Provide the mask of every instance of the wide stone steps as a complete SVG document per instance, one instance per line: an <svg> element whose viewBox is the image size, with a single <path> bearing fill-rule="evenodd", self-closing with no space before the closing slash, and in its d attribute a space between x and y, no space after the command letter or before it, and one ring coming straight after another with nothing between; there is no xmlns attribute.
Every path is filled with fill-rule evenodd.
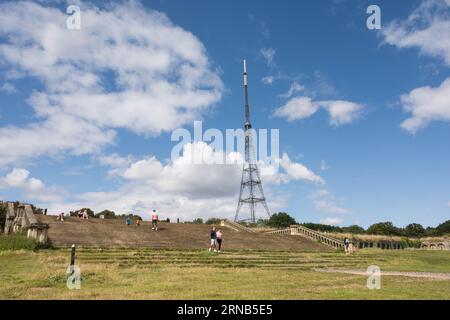
<svg viewBox="0 0 450 320"><path fill-rule="evenodd" d="M80 247L91 248L140 248L167 249L171 248L180 249L203 249L209 246L209 233L211 226L205 225L168 223L159 223L159 231L152 231L150 222L145 222L139 227L134 225L126 226L124 220L107 220L97 219L81 220L75 217L69 217L63 222L57 221L55 216L39 216L40 221L49 224L49 239L54 247L68 247L74 244ZM226 250L246 249L259 250L327 250L326 247L314 241L300 237L284 236L277 236L265 234L244 232L218 226L224 232L224 240L223 245Z"/></svg>
<svg viewBox="0 0 450 320"><path fill-rule="evenodd" d="M314 259L309 257L307 252L281 252L277 253L260 251L243 252L239 251L234 251L219 253L208 252L205 250L180 251L170 250L160 250L138 249L133 250L121 249L103 249L83 248L78 250L76 258L79 265L95 264L105 264L120 267L127 267L134 266L142 268L153 267L160 267L164 266L180 268L205 267L224 268L250 268L271 269L294 270L310 270L320 268L342 268L359 266L362 268L366 268L368 264L368 257L363 256L359 257L355 256L342 256L342 260L337 260L335 256L321 256L314 255ZM68 254L71 250L67 249Z"/></svg>

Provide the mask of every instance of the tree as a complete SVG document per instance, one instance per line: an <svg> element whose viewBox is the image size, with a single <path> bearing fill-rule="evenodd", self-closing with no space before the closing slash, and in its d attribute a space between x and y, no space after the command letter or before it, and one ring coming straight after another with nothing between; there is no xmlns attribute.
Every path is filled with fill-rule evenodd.
<svg viewBox="0 0 450 320"><path fill-rule="evenodd" d="M208 218L210 219L206 220L205 224L212 225L219 225L221 223L221 219L217 218Z"/></svg>
<svg viewBox="0 0 450 320"><path fill-rule="evenodd" d="M436 233L441 236L446 234L450 234L450 220L447 220L436 227Z"/></svg>
<svg viewBox="0 0 450 320"><path fill-rule="evenodd" d="M328 225L323 224L309 223L303 223L302 225L310 229L322 232L334 232L341 233L343 232L341 227Z"/></svg>
<svg viewBox="0 0 450 320"><path fill-rule="evenodd" d="M363 234L365 233L365 229L364 228L357 225L353 225L346 227L342 227L342 232L346 233L357 234Z"/></svg>
<svg viewBox="0 0 450 320"><path fill-rule="evenodd" d="M424 236L425 234L425 230L422 225L415 223L411 223L406 226L403 231L405 236L410 237L414 237L419 238Z"/></svg>
<svg viewBox="0 0 450 320"><path fill-rule="evenodd" d="M192 222L192 223L197 224L203 224L203 219L201 218L196 218L198 219L194 219Z"/></svg>
<svg viewBox="0 0 450 320"><path fill-rule="evenodd" d="M268 222L268 226L278 228L286 228L296 223L295 219L288 214L284 212L278 212L280 213L276 213L271 216Z"/></svg>
<svg viewBox="0 0 450 320"><path fill-rule="evenodd" d="M437 233L436 228L431 227L427 227L425 230L425 234L424 235L428 237L432 237L437 235Z"/></svg>
<svg viewBox="0 0 450 320"><path fill-rule="evenodd" d="M268 225L269 220L267 219L258 219L256 223L258 227L267 227Z"/></svg>
<svg viewBox="0 0 450 320"><path fill-rule="evenodd" d="M367 230L367 234L382 235L400 236L402 233L400 229L394 226L392 222L386 221L388 222L382 222L371 225Z"/></svg>
<svg viewBox="0 0 450 320"><path fill-rule="evenodd" d="M104 210L100 212L99 211L96 215L95 213L95 217L99 218L99 217L103 215L104 217L104 219L112 219L116 218L115 212L110 210Z"/></svg>

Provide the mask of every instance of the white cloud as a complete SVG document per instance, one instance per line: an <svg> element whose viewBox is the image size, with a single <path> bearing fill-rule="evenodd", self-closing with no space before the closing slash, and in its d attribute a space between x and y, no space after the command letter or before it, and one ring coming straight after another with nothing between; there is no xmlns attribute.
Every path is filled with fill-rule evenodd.
<svg viewBox="0 0 450 320"><path fill-rule="evenodd" d="M273 76L266 76L261 79L261 80L264 84L269 85L270 85L275 81L275 77Z"/></svg>
<svg viewBox="0 0 450 320"><path fill-rule="evenodd" d="M0 91L5 93L9 95L10 94L17 92L15 88L11 83L7 82L0 87Z"/></svg>
<svg viewBox="0 0 450 320"><path fill-rule="evenodd" d="M310 197L313 202L315 209L319 211L337 214L345 214L349 212L348 210L336 204L334 197L329 193L331 192L327 189L321 189L316 192L313 192L310 196Z"/></svg>
<svg viewBox="0 0 450 320"><path fill-rule="evenodd" d="M320 221L321 225L322 224L334 226L337 225L342 224L344 220L340 218L326 217L328 218L322 219Z"/></svg>
<svg viewBox="0 0 450 320"><path fill-rule="evenodd" d="M180 158L164 163L152 155L139 160L131 160L131 157L122 157L116 154L104 155L96 158L101 164L111 167L115 175L122 178L119 187L112 191L100 191L90 192L74 195L75 201L58 201L38 204L43 207L47 207L56 212L82 207L90 207L96 211L111 209L118 213L134 212L142 215L147 218L150 211L156 209L160 211L162 217L179 218L186 220L198 217L233 217L236 209L239 186L242 170L242 156L238 153L230 153L226 155L219 151L214 151L210 146L203 142L195 142L184 146L183 152ZM286 153L279 159L281 170L277 172L274 165L260 163L261 174L269 205L272 211L282 208L285 201L277 196L271 196L271 184L288 183L294 180L300 180L323 184L323 179L317 176L303 165L290 160ZM226 165L213 164L217 159L227 157L230 163ZM203 156L203 162L194 165L192 161L199 154Z"/></svg>
<svg viewBox="0 0 450 320"><path fill-rule="evenodd" d="M287 92L283 94L280 94L279 97L287 99L291 97L300 92L305 90L305 87L297 82L293 82Z"/></svg>
<svg viewBox="0 0 450 320"><path fill-rule="evenodd" d="M266 61L266 62L269 67L273 67L275 65L274 60L274 59L276 52L273 48L262 48L260 51L261 55L263 56Z"/></svg>
<svg viewBox="0 0 450 320"><path fill-rule="evenodd" d="M0 188L17 188L24 189L32 191L36 191L41 190L45 187L41 180L34 178L29 177L30 173L28 170L20 168L15 168L4 177L0 179Z"/></svg>
<svg viewBox="0 0 450 320"><path fill-rule="evenodd" d="M317 210L331 213L340 214L344 214L348 212L348 210L344 208L338 206L333 203L326 200L316 200L314 203L315 207Z"/></svg>
<svg viewBox="0 0 450 320"><path fill-rule="evenodd" d="M53 202L61 201L64 199L65 193L64 189L53 187L48 187L39 179L30 176L30 172L28 170L21 168L14 168L7 174L3 177L0 177L0 189L16 189L22 193L22 197L26 200L34 201Z"/></svg>
<svg viewBox="0 0 450 320"><path fill-rule="evenodd" d="M226 154L220 151L215 151L207 144L202 141L184 145L182 156L166 164L161 163L156 157L152 156L133 162L125 168L121 167L121 176L127 180L151 185L162 192L181 194L192 197L218 197L235 195L241 178L243 158L241 154L233 152ZM269 164L258 162L263 182L270 183L288 183L293 180L303 180L322 184L326 182L302 164L291 161L286 153L277 161L283 171L277 172L275 163ZM224 158L227 164L219 164Z"/></svg>
<svg viewBox="0 0 450 320"><path fill-rule="evenodd" d="M426 0L421 3L420 6L411 13L406 20L395 20L385 26L381 31L385 43L401 48L418 48L422 54L442 58L446 64L450 66L450 37L450 3L440 0Z"/></svg>
<svg viewBox="0 0 450 320"><path fill-rule="evenodd" d="M286 118L289 122L309 117L316 113L319 108L317 104L313 103L312 99L308 97L296 97L287 101L287 103L282 106L278 108L274 111L274 117Z"/></svg>
<svg viewBox="0 0 450 320"><path fill-rule="evenodd" d="M329 123L334 126L339 126L351 123L357 119L358 119L364 107L360 104L348 101L340 100L328 100L326 101L320 101L316 103L323 107L328 113L330 117L329 119Z"/></svg>
<svg viewBox="0 0 450 320"><path fill-rule="evenodd" d="M327 111L329 115L329 123L333 126L339 126L350 123L359 118L361 113L364 108L363 105L349 101L339 100L313 101L310 97L294 97L289 100L282 106L276 109L273 114L276 117L285 118L290 122L310 117L314 114L321 108Z"/></svg>
<svg viewBox="0 0 450 320"><path fill-rule="evenodd" d="M101 146L112 144L115 136L115 132L110 130L102 130L90 123L83 120L60 113L56 113L43 123L33 123L23 128L15 127L8 127L0 128L0 161L0 166L30 157L36 157L45 154L56 156L60 156L63 150L70 150L70 154L77 155L99 152Z"/></svg>
<svg viewBox="0 0 450 320"><path fill-rule="evenodd" d="M325 183L324 179L314 173L302 164L291 161L286 153L284 153L280 161L280 166L285 170L287 175L289 179L296 180L305 180L317 183L323 184Z"/></svg>
<svg viewBox="0 0 450 320"><path fill-rule="evenodd" d="M146 9L137 2L114 4L107 10L101 10L87 5L82 8L82 30L70 32L66 27L67 14L57 9L30 2L8 2L0 5L0 36L7 40L0 45L0 56L6 67L18 77L29 77L39 80L44 86L44 91L34 91L28 101L39 121L23 127L12 126L0 128L0 165L27 157L62 153L80 154L98 152L103 146L113 143L115 129L124 128L135 133L146 135L154 135L177 128L198 118L221 99L224 87L217 71L212 67L202 43L191 33L175 25L162 13Z"/></svg>
<svg viewBox="0 0 450 320"><path fill-rule="evenodd" d="M439 87L433 88L428 86L414 89L410 93L402 95L401 100L405 111L412 114L410 118L402 122L401 127L409 132L414 133L427 126L430 122L439 120L444 121L450 121L450 78L447 78Z"/></svg>

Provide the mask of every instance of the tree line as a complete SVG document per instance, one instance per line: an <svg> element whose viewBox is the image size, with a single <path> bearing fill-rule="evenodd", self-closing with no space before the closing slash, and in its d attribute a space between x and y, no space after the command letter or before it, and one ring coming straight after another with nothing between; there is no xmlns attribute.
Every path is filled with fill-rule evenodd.
<svg viewBox="0 0 450 320"><path fill-rule="evenodd" d="M316 231L326 232L345 233L359 234L382 235L394 236L421 237L444 236L442 235L450 234L450 219L444 222L435 227L424 227L420 224L414 223L409 224L403 228L397 227L390 221L375 223L370 226L366 229L357 225L353 225L344 227L313 223L297 223L293 217L283 211L272 215L269 220L259 220L257 225L278 228L286 228L293 224L299 224Z"/></svg>

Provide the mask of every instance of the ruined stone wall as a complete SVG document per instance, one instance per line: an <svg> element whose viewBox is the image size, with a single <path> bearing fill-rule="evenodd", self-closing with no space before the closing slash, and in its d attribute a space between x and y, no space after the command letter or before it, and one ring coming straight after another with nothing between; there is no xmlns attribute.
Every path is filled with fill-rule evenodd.
<svg viewBox="0 0 450 320"><path fill-rule="evenodd" d="M34 213L32 208L30 204L25 204L9 202L5 202L0 205L5 206L7 211L4 232L5 234L9 235L14 233L27 232L27 237L36 240L41 243L47 243L48 239L48 225L40 222Z"/></svg>

